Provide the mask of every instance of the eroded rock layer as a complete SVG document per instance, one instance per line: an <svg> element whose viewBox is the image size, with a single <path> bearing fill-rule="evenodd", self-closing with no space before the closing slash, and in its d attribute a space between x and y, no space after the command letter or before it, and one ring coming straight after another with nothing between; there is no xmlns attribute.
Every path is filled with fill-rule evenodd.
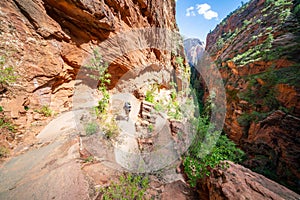
<svg viewBox="0 0 300 200"><path fill-rule="evenodd" d="M93 1L79 0L9 0L0 2L0 51L5 59L5 65L13 66L18 78L16 82L10 86L9 91L2 94L0 103L8 117L13 119L21 131L17 136L24 137L28 132L32 132L31 124L42 117L33 111L44 105L49 106L54 112L58 113L72 108L72 99L76 80L82 78L77 76L81 68L90 57L92 50L106 41L123 32L147 28L159 28L168 30L172 32L177 32L175 20L175 2L171 0L97 0ZM126 39L127 45L136 42L136 38L125 38L115 43L125 50L123 54L111 61L108 70L111 75L111 89L128 70L153 64L161 66L170 71L173 69L171 62L171 54L170 49L144 45L142 49L136 49L132 52L126 52L127 47L122 45ZM106 49L113 49L110 45Z"/></svg>
<svg viewBox="0 0 300 200"><path fill-rule="evenodd" d="M283 199L295 200L299 199L299 195L284 187L271 180L244 167L240 165L235 164L231 162L228 162L228 168L219 168L213 169L211 175L199 184L200 188L199 189L201 199L235 200L246 199L276 199L285 200Z"/></svg>

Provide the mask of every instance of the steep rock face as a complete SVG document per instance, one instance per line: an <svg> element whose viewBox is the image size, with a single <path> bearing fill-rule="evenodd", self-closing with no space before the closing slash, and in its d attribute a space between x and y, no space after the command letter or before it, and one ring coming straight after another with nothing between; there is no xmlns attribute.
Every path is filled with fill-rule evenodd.
<svg viewBox="0 0 300 200"><path fill-rule="evenodd" d="M269 179L246 168L240 165L235 164L231 162L228 162L229 167L225 169L219 168L214 169L209 177L204 180L199 184L200 190L199 189L201 199L229 200L252 199L277 199L284 200L282 199L296 200L300 198L300 196L288 189Z"/></svg>
<svg viewBox="0 0 300 200"><path fill-rule="evenodd" d="M300 114L299 64L300 42L299 32L300 28L295 1L288 1L252 0L241 8L232 13L225 19L207 37L206 48L220 70L225 85L227 96L227 112L224 129L228 136L247 152L249 157L245 165L273 179L288 185L299 192L300 168L299 162L300 148Z"/></svg>
<svg viewBox="0 0 300 200"><path fill-rule="evenodd" d="M196 65L198 60L200 59L203 54L204 49L205 51L205 46L204 42L203 42L196 38L188 38L190 39L185 39L183 43L184 45L184 49L187 60L189 61L191 65L195 66Z"/></svg>
<svg viewBox="0 0 300 200"><path fill-rule="evenodd" d="M153 27L162 28L177 32L175 20L175 2L171 0L123 0L119 1L113 0L99 0L93 1L79 0L63 1L49 0L8 0L0 2L0 51L6 60L6 65L14 65L18 78L17 82L10 87L10 91L3 94L0 101L6 115L12 118L19 127L22 133L16 133L23 136L31 132L31 123L39 118L34 111L44 105L50 106L52 110L59 113L72 107L72 98L76 78L80 69L91 55L92 50L103 42L122 32L140 28L148 28ZM129 70L143 66L155 63L165 66L168 70L172 69L171 62L171 53L163 49L156 49L151 47L125 53L116 59L112 60L108 69L112 77L112 87L117 83L119 78ZM130 41L135 42L134 38ZM107 49L112 48L108 45Z"/></svg>

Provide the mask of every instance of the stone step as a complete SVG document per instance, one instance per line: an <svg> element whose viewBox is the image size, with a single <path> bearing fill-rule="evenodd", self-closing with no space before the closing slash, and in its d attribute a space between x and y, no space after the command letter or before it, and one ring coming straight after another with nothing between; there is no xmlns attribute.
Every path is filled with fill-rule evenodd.
<svg viewBox="0 0 300 200"><path fill-rule="evenodd" d="M142 106L147 106L154 107L154 104L146 101L142 101Z"/></svg>

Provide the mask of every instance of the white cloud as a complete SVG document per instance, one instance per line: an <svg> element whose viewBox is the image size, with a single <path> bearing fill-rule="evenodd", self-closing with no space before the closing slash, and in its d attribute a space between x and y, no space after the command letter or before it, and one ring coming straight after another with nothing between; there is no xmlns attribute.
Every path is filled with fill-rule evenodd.
<svg viewBox="0 0 300 200"><path fill-rule="evenodd" d="M211 6L209 4L205 3L203 4L197 4L196 6L199 14L202 15L200 14L205 14L209 9L210 11Z"/></svg>
<svg viewBox="0 0 300 200"><path fill-rule="evenodd" d="M210 10L204 13L204 18L209 20L213 18L217 18L216 19L218 18L218 13L214 11Z"/></svg>
<svg viewBox="0 0 300 200"><path fill-rule="evenodd" d="M196 6L197 12L201 15L203 15L205 19L211 20L213 18L218 18L218 13L214 11L211 10L211 6L209 4L205 3L203 4L197 4Z"/></svg>
<svg viewBox="0 0 300 200"><path fill-rule="evenodd" d="M194 7L192 6L186 9L186 15L187 17L194 16L196 15L194 11Z"/></svg>

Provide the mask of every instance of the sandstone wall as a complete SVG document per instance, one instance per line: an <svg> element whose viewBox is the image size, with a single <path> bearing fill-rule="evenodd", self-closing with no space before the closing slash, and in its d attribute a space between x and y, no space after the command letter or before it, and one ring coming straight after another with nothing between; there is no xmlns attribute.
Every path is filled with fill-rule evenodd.
<svg viewBox="0 0 300 200"><path fill-rule="evenodd" d="M299 161L300 149L300 106L299 55L300 51L299 28L299 19L295 13L296 2L292 1L275 1L253 0L241 8L232 13L225 19L207 36L206 49L220 70L224 82L227 95L227 112L224 129L228 136L236 142L240 147L246 151L249 157L245 164L249 167L274 179L290 186L296 190L299 189L300 169Z"/></svg>
<svg viewBox="0 0 300 200"><path fill-rule="evenodd" d="M171 0L100 0L90 1L82 0L78 1L72 0L7 0L0 2L0 52L6 59L6 65L14 66L18 77L17 82L10 87L10 91L3 94L1 100L1 105L8 116L13 118L24 134L34 120L34 110L45 104L58 113L71 108L75 82L79 78L78 73L91 54L93 48L123 32L136 29L151 28L161 28L177 33L175 18L175 1ZM109 63L109 72L112 76L110 89L114 87L120 77L129 70L152 64L159 64L171 71L171 52L146 45L145 49L138 49L132 52L127 52ZM134 43L136 39L132 38L130 42ZM30 111L24 110L25 105ZM126 50L127 46L121 46Z"/></svg>

